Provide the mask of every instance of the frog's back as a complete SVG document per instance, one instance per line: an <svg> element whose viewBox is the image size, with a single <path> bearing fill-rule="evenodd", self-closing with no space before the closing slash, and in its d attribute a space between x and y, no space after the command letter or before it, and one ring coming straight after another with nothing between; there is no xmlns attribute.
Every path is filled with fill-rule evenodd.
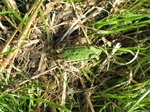
<svg viewBox="0 0 150 112"><path fill-rule="evenodd" d="M63 52L58 55L61 59L62 58L67 61L74 61L85 60L91 58L93 58L95 54L102 52L101 51L101 50L96 48L93 46L74 46L76 47L72 47L66 48L62 51Z"/></svg>

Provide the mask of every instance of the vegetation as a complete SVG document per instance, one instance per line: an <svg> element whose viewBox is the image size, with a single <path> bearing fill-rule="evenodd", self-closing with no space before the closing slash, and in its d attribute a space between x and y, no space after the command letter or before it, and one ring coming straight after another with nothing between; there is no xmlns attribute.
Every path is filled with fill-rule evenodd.
<svg viewBox="0 0 150 112"><path fill-rule="evenodd" d="M0 112L58 112L56 111L65 112L149 112L150 108L150 36L150 4L149 0L112 0L111 2L107 0L57 0L53 1L39 0L22 0L16 1L2 0L0 3ZM100 51L93 56L91 48L95 48L90 46L96 46L95 50ZM74 48L79 48L74 52ZM83 48L87 48L85 53ZM61 53L61 59L59 56Z"/></svg>

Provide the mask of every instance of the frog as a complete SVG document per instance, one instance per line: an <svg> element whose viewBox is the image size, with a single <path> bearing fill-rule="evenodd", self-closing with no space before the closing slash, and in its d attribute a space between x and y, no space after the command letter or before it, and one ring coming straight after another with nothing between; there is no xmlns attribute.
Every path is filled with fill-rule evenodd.
<svg viewBox="0 0 150 112"><path fill-rule="evenodd" d="M58 54L57 55L58 58L63 59L68 62L77 61L87 60L90 59L94 58L99 54L103 51L102 50L96 46L94 45L84 45L80 46L76 46L68 47L65 48Z"/></svg>

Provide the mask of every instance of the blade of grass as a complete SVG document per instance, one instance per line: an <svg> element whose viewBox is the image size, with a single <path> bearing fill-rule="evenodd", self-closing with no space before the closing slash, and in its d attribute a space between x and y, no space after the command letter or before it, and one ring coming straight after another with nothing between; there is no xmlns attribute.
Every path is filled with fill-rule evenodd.
<svg viewBox="0 0 150 112"><path fill-rule="evenodd" d="M58 104L45 100L44 100L37 98L38 99L34 98L33 98L21 95L17 95L23 98L32 100L41 102L46 103L50 105L54 106L63 110L67 112L72 112L70 110Z"/></svg>
<svg viewBox="0 0 150 112"><path fill-rule="evenodd" d="M148 87L146 92L144 93L143 94L137 101L136 103L131 106L131 108L126 112L132 112L137 105L150 93L150 87Z"/></svg>

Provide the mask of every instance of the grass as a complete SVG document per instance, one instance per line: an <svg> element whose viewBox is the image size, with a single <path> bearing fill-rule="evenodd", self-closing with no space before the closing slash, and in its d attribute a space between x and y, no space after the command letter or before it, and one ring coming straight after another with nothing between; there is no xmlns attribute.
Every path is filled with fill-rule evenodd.
<svg viewBox="0 0 150 112"><path fill-rule="evenodd" d="M12 4L5 0L1 0L0 5L0 54L0 112L58 112L56 111L65 112L82 112L80 111L89 112L149 112L150 108L150 75L150 36L149 29L150 19L149 15L150 13L149 6L150 2L147 0L140 1L132 0L121 2L121 1L109 3L105 0L101 2L92 2L84 1L73 2L65 1L49 2L40 0L32 1L16 1ZM97 58L76 62L71 62L57 61L57 50L70 46L88 45L86 44L92 44L102 49L103 51Z"/></svg>

